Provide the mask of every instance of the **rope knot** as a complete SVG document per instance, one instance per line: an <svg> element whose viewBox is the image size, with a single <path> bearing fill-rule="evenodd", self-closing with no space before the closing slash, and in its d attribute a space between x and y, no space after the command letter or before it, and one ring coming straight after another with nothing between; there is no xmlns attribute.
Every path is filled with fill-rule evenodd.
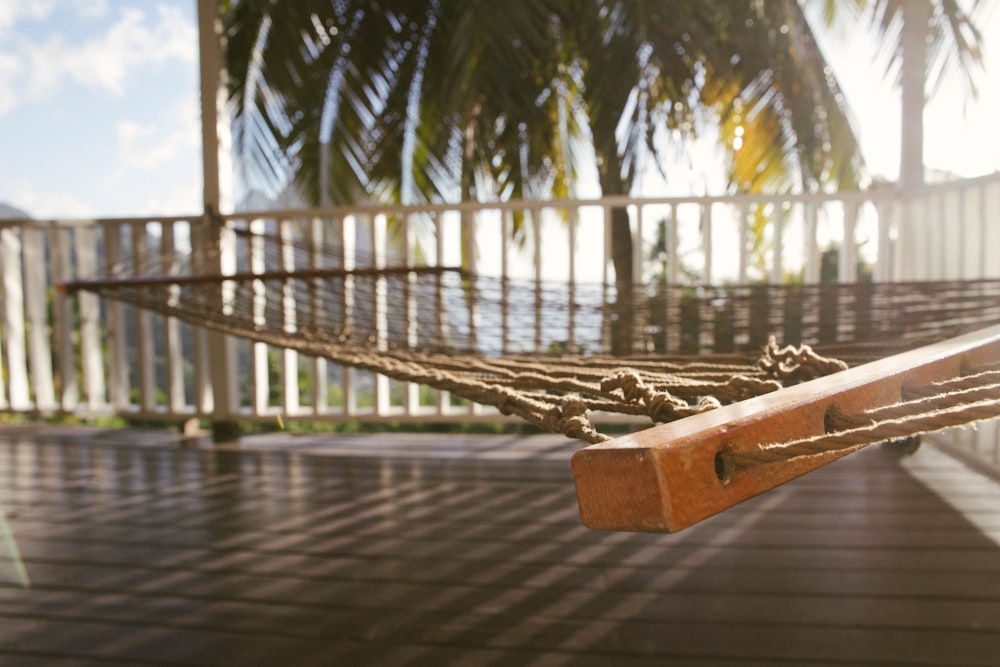
<svg viewBox="0 0 1000 667"><path fill-rule="evenodd" d="M847 369L847 364L840 360L824 357L814 352L810 346L804 344L797 348L791 345L779 348L773 335L764 349L764 354L758 362L758 367L772 377L778 380L789 382L807 381L822 376Z"/></svg>
<svg viewBox="0 0 1000 667"><path fill-rule="evenodd" d="M670 395L669 392L657 392L652 395L647 403L647 412L650 418L655 422L665 422L672 421L682 416L683 411L689 408L687 403Z"/></svg>
<svg viewBox="0 0 1000 667"><path fill-rule="evenodd" d="M607 392L611 392L615 390L620 390L626 402L637 402L643 399L646 393L646 386L637 371L629 369L623 369L605 378L601 382L601 390Z"/></svg>
<svg viewBox="0 0 1000 667"><path fill-rule="evenodd" d="M611 438L597 431L586 415L588 408L584 401L577 399L565 401L561 408L556 406L547 411L542 418L542 426L553 432L560 432L570 437L582 440L591 443L605 442Z"/></svg>
<svg viewBox="0 0 1000 667"><path fill-rule="evenodd" d="M738 400L776 391L782 388L781 383L776 380L762 380L758 378L749 377L745 375L735 375L726 384L736 391Z"/></svg>

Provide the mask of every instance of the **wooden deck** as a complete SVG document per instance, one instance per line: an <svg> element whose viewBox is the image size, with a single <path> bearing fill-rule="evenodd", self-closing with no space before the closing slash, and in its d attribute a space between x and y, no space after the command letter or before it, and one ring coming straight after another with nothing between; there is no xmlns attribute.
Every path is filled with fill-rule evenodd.
<svg viewBox="0 0 1000 667"><path fill-rule="evenodd" d="M775 665L997 665L1000 655L1000 487L925 445L910 457L893 445L869 448L674 536L591 532L580 525L568 460L577 443L558 437L392 435L293 437L284 434L246 438L236 446L181 445L172 433L43 426L0 426L0 503L31 584L24 581L11 544L0 537L0 665L64 667L70 665Z"/></svg>

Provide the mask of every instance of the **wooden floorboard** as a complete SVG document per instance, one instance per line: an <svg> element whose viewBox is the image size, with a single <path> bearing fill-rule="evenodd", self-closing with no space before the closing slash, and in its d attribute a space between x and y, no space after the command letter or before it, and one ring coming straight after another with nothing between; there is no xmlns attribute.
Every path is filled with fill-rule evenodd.
<svg viewBox="0 0 1000 667"><path fill-rule="evenodd" d="M31 584L21 581L11 545L0 542L0 666L172 665L800 665L995 665L1000 654L1000 486L959 465L942 465L927 444L912 457L893 446L872 447L676 535L589 532L579 522L568 462L575 443L546 436L256 436L223 446L187 442L165 432L29 425L0 426L0 504Z"/></svg>

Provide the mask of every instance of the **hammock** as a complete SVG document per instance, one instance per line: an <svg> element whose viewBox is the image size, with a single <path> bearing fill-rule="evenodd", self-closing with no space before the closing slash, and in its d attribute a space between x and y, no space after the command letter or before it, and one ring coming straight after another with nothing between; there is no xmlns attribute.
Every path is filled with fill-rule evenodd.
<svg viewBox="0 0 1000 667"><path fill-rule="evenodd" d="M196 271L199 266L219 266L213 250L199 256L172 258L167 274L159 248L101 276L60 285L63 290L82 289L216 331L298 351L402 381L420 383L522 418L535 426L599 445L576 453L574 467L584 522L597 528L675 530L690 522L676 519L675 496L663 496L663 475L662 446L682 471L689 470L688 447L650 444L675 441L675 432L652 429L614 441L595 426L593 416L611 413L648 417L652 423L706 423L713 446L703 448L711 481L731 498L764 490L738 482L760 468L797 472L868 443L933 429L927 422L901 422L891 434L850 421L832 432L849 432L851 439L832 446L803 442L750 454L775 436L762 437L775 424L796 419L797 401L814 393L810 379L847 377L873 360L1000 322L1000 281L796 286L688 287L641 286L634 296L633 347L649 354L624 357L609 357L607 303L615 299L614 286L546 283L472 275L455 267L412 266L373 259L365 262L296 245L288 239L236 230L236 267L226 275ZM753 443L733 440L726 434L749 406L782 406L765 410L767 427ZM956 412L960 424L1000 413L996 383L986 386L987 399L959 396L966 402L990 404L977 413ZM659 512L659 519L629 514L640 496ZM779 346L773 331L797 338L798 346ZM898 363L913 368L926 352L912 352ZM793 439L812 439L817 433L795 430ZM868 397L863 403L880 408L889 402ZM862 416L863 420L889 422L896 417ZM720 509L708 502L709 514Z"/></svg>

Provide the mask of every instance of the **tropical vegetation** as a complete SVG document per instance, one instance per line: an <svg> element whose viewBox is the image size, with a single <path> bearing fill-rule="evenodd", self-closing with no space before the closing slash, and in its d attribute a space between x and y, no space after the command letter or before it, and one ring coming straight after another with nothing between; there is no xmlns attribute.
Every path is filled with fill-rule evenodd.
<svg viewBox="0 0 1000 667"><path fill-rule="evenodd" d="M931 2L934 64L956 56L967 72L981 62L978 31L968 12L953 0L800 1L796 0L517 0L237 0L225 3L227 64L234 117L234 148L246 181L274 194L292 185L308 203L487 201L572 195L583 180L597 181L602 195L629 194L649 171L665 171L690 139L714 132L725 148L730 191L808 192L859 186L865 175L861 150L837 80L818 46L806 9L830 22L844 9L865 17L895 46L906 3ZM627 353L633 253L627 210L613 211L612 257L618 282L616 351ZM899 57L889 57L889 69L898 69Z"/></svg>

